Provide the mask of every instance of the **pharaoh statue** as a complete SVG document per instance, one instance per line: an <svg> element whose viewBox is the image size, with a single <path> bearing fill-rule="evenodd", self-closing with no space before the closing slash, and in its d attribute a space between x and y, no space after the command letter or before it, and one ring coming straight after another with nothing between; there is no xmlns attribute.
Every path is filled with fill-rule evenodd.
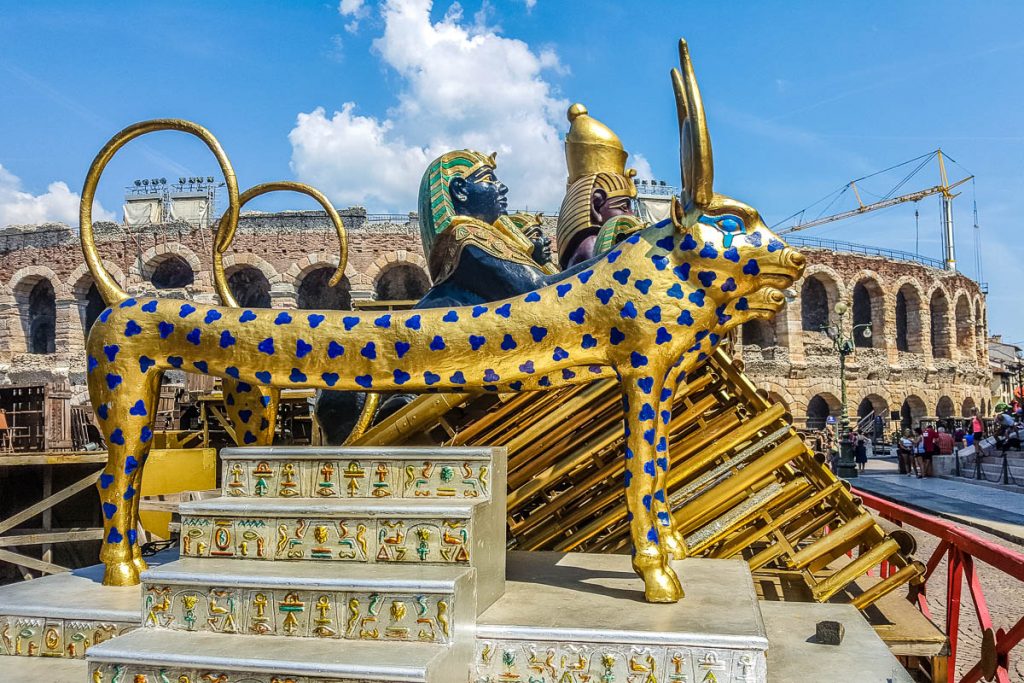
<svg viewBox="0 0 1024 683"><path fill-rule="evenodd" d="M550 244L540 231L539 218L526 214L507 215L507 188L497 177L495 155L486 155L470 150L456 150L444 154L429 165L421 181L419 192L419 214L422 242L433 286L417 307L422 308L450 305L466 305L498 300L545 285L544 275L555 271L550 262Z"/></svg>
<svg viewBox="0 0 1024 683"><path fill-rule="evenodd" d="M550 239L542 235L539 217L527 213L507 214L507 187L497 178L495 154L487 155L471 150L456 150L444 154L429 165L419 186L419 211L422 242L433 286L415 307L422 308L478 304L502 299L550 284L555 268L551 262ZM356 437L373 422L384 419L411 400L410 394L368 395L351 392L321 391L317 399L316 414L329 444L337 445Z"/></svg>
<svg viewBox="0 0 1024 683"><path fill-rule="evenodd" d="M560 208L556 234L559 264L562 269L569 268L607 250L617 241L644 226L643 222L635 216L633 202L637 195L633 179L635 171L625 169L627 154L620 140L611 129L590 115L584 104L572 104L567 113L570 128L565 141L565 150L568 172L567 191Z"/></svg>

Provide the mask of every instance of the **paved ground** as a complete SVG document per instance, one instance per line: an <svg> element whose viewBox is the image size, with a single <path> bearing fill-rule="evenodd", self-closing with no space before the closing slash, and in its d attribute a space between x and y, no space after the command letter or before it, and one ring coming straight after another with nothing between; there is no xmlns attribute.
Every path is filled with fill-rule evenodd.
<svg viewBox="0 0 1024 683"><path fill-rule="evenodd" d="M919 479L898 475L894 461L870 460L868 474L851 481L856 487L954 521L981 537L1024 554L1024 494L1007 492L967 482L938 479ZM977 568L995 627L1007 629L1024 615L1024 584L989 566L979 563ZM962 676L980 653L981 632L970 595L965 583L961 599L960 636L957 676ZM928 602L935 623L944 625L946 614L945 577L948 563L942 560L929 584ZM918 541L917 557L926 563L938 544L937 540L928 534L907 527ZM1024 682L1024 645L1020 645L1011 652L1011 681Z"/></svg>

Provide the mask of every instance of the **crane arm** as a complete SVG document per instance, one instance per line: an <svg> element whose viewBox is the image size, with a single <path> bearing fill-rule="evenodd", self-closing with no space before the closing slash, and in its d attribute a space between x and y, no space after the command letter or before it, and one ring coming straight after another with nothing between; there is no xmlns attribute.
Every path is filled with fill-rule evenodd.
<svg viewBox="0 0 1024 683"><path fill-rule="evenodd" d="M941 184L919 191L887 199L867 205L862 205L855 209L805 222L777 232L781 235L803 230L820 225L852 217L869 212L886 208L906 202L915 202L925 197L935 194L949 194L950 190L963 184L972 179L974 176L969 176L950 185Z"/></svg>

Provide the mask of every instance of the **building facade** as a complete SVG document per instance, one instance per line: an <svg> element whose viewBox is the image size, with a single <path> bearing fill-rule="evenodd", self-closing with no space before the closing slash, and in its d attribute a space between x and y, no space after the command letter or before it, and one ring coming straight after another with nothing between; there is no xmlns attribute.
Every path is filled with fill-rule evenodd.
<svg viewBox="0 0 1024 683"><path fill-rule="evenodd" d="M773 321L748 323L738 332L736 349L752 379L790 410L797 422L813 427L839 412L838 357L821 327L833 321L835 304L843 300L850 308L843 321L849 335L854 325L871 322L872 336L855 338L855 352L847 359L848 405L851 416L874 414L907 422L930 416L949 417L989 410L992 400L984 293L974 281L919 258L895 253L852 253L853 245L808 246L793 240L809 259L805 277L795 285L798 297ZM223 260L231 289L242 306L345 310L362 300L418 299L430 286L416 215L374 215L356 207L340 212L349 234L349 257L343 280L333 288L327 284L338 263L337 236L323 212L314 211L243 214L232 250ZM77 229L56 224L0 230L0 384L70 383L76 401L84 401L84 342L89 328L104 307L82 258ZM212 230L174 221L135 229L112 223L96 224L98 246L112 275L128 292L216 303L211 270Z"/></svg>
<svg viewBox="0 0 1024 683"><path fill-rule="evenodd" d="M840 412L839 355L823 328L839 321L834 308L841 301L848 307L842 321L845 336L854 338L854 351L846 360L847 404L851 422L869 415L881 415L888 428L916 425L921 418L969 416L975 407L984 415L990 410L992 398L987 339L987 317L984 294L979 284L959 273L944 270L939 263L900 252L873 250L855 245L808 240L815 247L796 239L790 242L804 253L808 262L804 277L795 284L796 298L771 322L756 321L742 326L737 342L747 373L777 401L786 405L797 421L815 429ZM867 323L872 331L870 337L861 333Z"/></svg>

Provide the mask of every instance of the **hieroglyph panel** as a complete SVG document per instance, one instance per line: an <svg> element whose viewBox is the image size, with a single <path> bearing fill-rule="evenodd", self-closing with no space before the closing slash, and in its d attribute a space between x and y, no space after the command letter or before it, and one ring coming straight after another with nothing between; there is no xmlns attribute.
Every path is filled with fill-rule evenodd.
<svg viewBox="0 0 1024 683"><path fill-rule="evenodd" d="M0 615L0 655L84 658L87 648L137 628L138 624L94 621L67 620L63 619Z"/></svg>
<svg viewBox="0 0 1024 683"><path fill-rule="evenodd" d="M306 559L330 561L464 564L470 563L472 525L468 519L378 519L368 517L347 519L245 518L239 519L184 515L181 522L181 557L244 558L266 560L297 560Z"/></svg>
<svg viewBox="0 0 1024 683"><path fill-rule="evenodd" d="M472 680L476 683L556 683L584 681L599 683L764 683L766 679L766 656L761 650L607 644L506 641L483 640L477 642Z"/></svg>
<svg viewBox="0 0 1024 683"><path fill-rule="evenodd" d="M248 460L226 460L224 464L224 491L227 496L279 498L299 497L310 498L488 498L490 493L490 460L443 461L401 460L265 460Z"/></svg>
<svg viewBox="0 0 1024 683"><path fill-rule="evenodd" d="M284 636L443 643L451 642L453 596L440 594L400 594L230 587L198 589L175 585L146 587L143 597L144 626L152 628L168 628L178 630Z"/></svg>

